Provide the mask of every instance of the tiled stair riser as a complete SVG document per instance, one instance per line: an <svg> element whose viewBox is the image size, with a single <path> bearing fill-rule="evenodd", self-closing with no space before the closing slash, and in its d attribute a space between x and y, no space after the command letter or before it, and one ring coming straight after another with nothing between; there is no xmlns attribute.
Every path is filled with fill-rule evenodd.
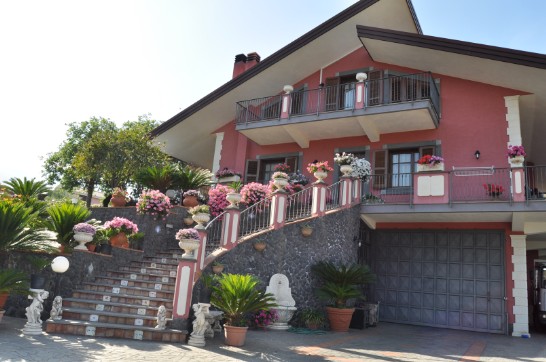
<svg viewBox="0 0 546 362"><path fill-rule="evenodd" d="M105 285L89 284L85 286L86 290L90 291L105 292L115 294L126 295L143 296L153 298L163 298L172 299L174 292L170 291L157 290L147 289L136 289L135 287L113 286Z"/></svg>
<svg viewBox="0 0 546 362"><path fill-rule="evenodd" d="M131 279L124 279L108 277L98 277L94 282L101 284L108 284L114 286L136 287L150 289L168 291L174 291L174 285L169 285L169 280L168 276L165 282L160 279L159 281L147 281Z"/></svg>
<svg viewBox="0 0 546 362"><path fill-rule="evenodd" d="M128 304L141 305L145 306L158 307L164 304L167 309L172 309L172 300L155 298L123 295L113 295L108 293L104 293L89 291L85 292L81 291L76 291L73 293L73 297L79 299L86 299L119 303ZM109 297L107 301L105 297Z"/></svg>
<svg viewBox="0 0 546 362"><path fill-rule="evenodd" d="M147 316L156 318L157 314L157 307L150 307L134 305L114 305L99 301L74 301L69 298L63 299L63 308L65 309L69 308L78 309L86 309L94 311L101 311L114 313L131 314ZM167 309L167 318L172 318L172 311Z"/></svg>
<svg viewBox="0 0 546 362"><path fill-rule="evenodd" d="M116 316L100 314L96 313L96 314L91 311L88 313L83 313L67 311L65 310L63 313L63 318L71 320L80 320L84 321L104 323L124 325L134 326L138 326L155 327L156 323L156 319L154 317L140 316L131 317L123 316Z"/></svg>
<svg viewBox="0 0 546 362"><path fill-rule="evenodd" d="M152 341L176 343L182 343L186 337L186 333L174 332L149 331L143 330L141 331L142 338L135 338L135 332L139 331L138 329L115 329L104 327L96 327L93 332L93 337L105 337L131 339L139 339ZM82 325L52 324L48 322L46 329L47 333L56 333L78 335L91 335L86 333L87 325Z"/></svg>

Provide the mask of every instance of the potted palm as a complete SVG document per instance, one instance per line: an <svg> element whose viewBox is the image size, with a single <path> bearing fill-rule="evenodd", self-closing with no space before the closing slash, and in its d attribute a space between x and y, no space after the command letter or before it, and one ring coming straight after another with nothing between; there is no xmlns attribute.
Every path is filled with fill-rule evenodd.
<svg viewBox="0 0 546 362"><path fill-rule="evenodd" d="M325 316L323 312L317 309L311 308L307 308L302 311L301 316L301 320L305 325L308 329L315 330L319 329L323 327L326 320Z"/></svg>
<svg viewBox="0 0 546 362"><path fill-rule="evenodd" d="M77 203L75 204L67 202L57 204L53 204L48 207L47 210L49 217L46 221L46 225L49 230L55 232L57 236L57 241L61 246L61 251L63 252L76 245L73 241L74 231L73 229L75 225L83 222L92 214L85 205Z"/></svg>
<svg viewBox="0 0 546 362"><path fill-rule="evenodd" d="M225 320L224 328L225 340L226 344L232 346L244 346L249 321L247 317L261 310L268 310L272 307L275 307L275 297L271 294L258 291L257 287L259 280L254 276L248 274L244 275L226 273L219 276L217 280L217 284L212 287L211 304L223 311Z"/></svg>
<svg viewBox="0 0 546 362"><path fill-rule="evenodd" d="M357 298L362 297L362 292L359 286L371 282L376 278L366 265L341 265L337 266L331 262L321 261L311 267L312 273L319 278L322 284L317 290L317 295L328 302L327 313L332 331L344 332L348 331L354 308L349 308L347 304L348 299Z"/></svg>

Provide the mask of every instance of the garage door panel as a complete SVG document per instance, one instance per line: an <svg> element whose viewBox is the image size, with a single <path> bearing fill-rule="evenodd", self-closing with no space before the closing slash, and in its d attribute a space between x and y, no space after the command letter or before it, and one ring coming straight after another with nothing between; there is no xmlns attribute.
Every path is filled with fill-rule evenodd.
<svg viewBox="0 0 546 362"><path fill-rule="evenodd" d="M372 269L377 275L377 282L371 285L372 296L381 302L380 313L380 320L395 322L500 333L504 333L506 326L505 316L504 285L505 272L504 263L504 235L502 231L481 230L449 231L440 230L428 231L393 231L373 231L371 239L373 253L379 257L372 256Z"/></svg>

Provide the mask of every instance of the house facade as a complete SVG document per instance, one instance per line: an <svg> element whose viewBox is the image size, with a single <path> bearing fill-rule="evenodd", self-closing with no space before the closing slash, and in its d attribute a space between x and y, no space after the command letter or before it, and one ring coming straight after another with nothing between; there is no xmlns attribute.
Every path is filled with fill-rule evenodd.
<svg viewBox="0 0 546 362"><path fill-rule="evenodd" d="M546 168L546 147L543 143L546 90L546 55L537 54L423 35L410 1L360 1L262 61L257 53L236 55L232 80L155 129L153 135L166 143L167 152L175 157L217 171L226 167L242 173L244 182L268 183L275 164L286 163L313 179L305 167L316 160L332 162L335 152L350 152L371 162L372 176L360 184L362 201L359 211L363 226L362 250L377 277L368 297L381 303L380 320L395 322L515 335L528 335L533 306L528 267L546 251ZM444 158L443 169L422 173L417 160L428 154ZM509 145L524 145L527 154L523 164L511 164L506 152ZM340 174L337 169L324 180L330 185L339 181Z"/></svg>

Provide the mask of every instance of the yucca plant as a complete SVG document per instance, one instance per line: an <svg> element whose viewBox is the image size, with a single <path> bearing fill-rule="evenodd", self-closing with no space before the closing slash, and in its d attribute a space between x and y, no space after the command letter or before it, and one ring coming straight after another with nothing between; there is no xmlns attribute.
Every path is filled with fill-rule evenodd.
<svg viewBox="0 0 546 362"><path fill-rule="evenodd" d="M233 326L247 326L248 319L248 315L256 312L259 310L269 310L269 308L276 306L273 294L258 291L257 288L259 281L256 277L248 274L244 275L227 273L218 276L216 284L212 286L211 304L223 311L226 319L226 324Z"/></svg>
<svg viewBox="0 0 546 362"><path fill-rule="evenodd" d="M146 188L154 190L158 190L164 193L172 186L174 181L176 178L177 168L170 164L165 166L154 166L148 167L144 169L137 173L135 177L135 181L142 185Z"/></svg>
<svg viewBox="0 0 546 362"><path fill-rule="evenodd" d="M71 246L71 241L74 233L72 228L77 224L83 222L92 214L85 205L79 204L75 204L67 202L62 202L64 203L53 204L48 207L47 211L49 218L46 223L48 229L53 232L57 233L57 241L62 245Z"/></svg>
<svg viewBox="0 0 546 362"><path fill-rule="evenodd" d="M366 265L341 265L337 266L330 262L322 261L312 266L311 270L323 283L317 290L317 295L322 299L326 300L331 304L337 308L346 308L348 299L360 297L362 294L361 289L357 286L375 281L375 276Z"/></svg>
<svg viewBox="0 0 546 362"><path fill-rule="evenodd" d="M28 293L29 286L28 281L29 277L26 273L11 269L7 269L3 270L0 270L0 294L7 293L20 294L24 294ZM4 306L0 305L0 309Z"/></svg>
<svg viewBox="0 0 546 362"><path fill-rule="evenodd" d="M7 190L20 197L24 200L28 200L34 198L38 199L42 199L46 196L50 189L45 181L35 181L35 178L28 180L25 176L23 179L17 178L10 178L9 181L4 182L4 186Z"/></svg>
<svg viewBox="0 0 546 362"><path fill-rule="evenodd" d="M209 170L186 165L186 166L181 167L175 172L173 180L173 185L181 189L186 191L192 189L196 190L202 187L209 186L213 175Z"/></svg>

